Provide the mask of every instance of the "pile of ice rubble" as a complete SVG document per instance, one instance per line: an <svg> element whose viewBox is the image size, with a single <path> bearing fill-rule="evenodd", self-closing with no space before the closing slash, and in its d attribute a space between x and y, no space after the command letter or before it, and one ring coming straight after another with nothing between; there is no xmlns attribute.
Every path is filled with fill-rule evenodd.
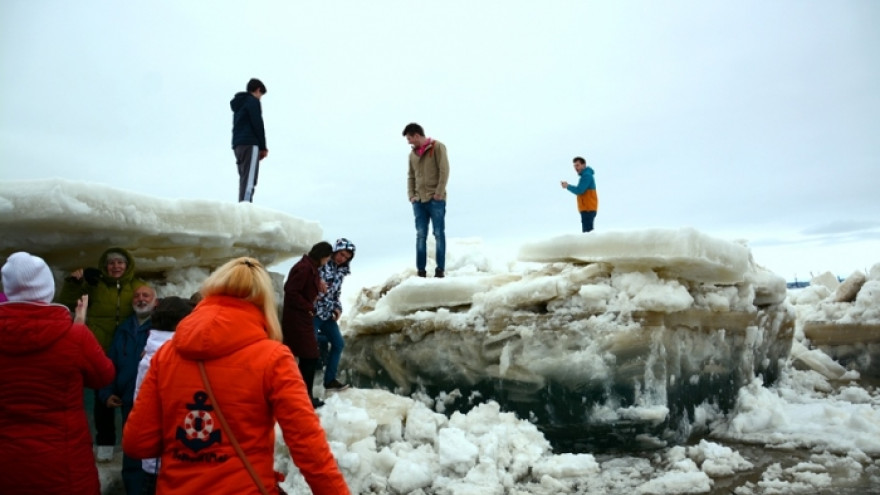
<svg viewBox="0 0 880 495"><path fill-rule="evenodd" d="M392 277L384 286L364 289L347 319L347 342L342 364L353 382L364 387L382 387L406 394L418 389L432 396L455 389L462 395L450 407L463 411L487 398L536 423L555 445L573 451L663 445L686 438L695 419L695 407L707 401L726 411L732 406L737 390L757 375L772 384L789 352L794 324L792 308L785 303L785 281L754 263L746 245L712 238L693 229L655 230L564 236L523 246L517 262L494 268L489 257L473 247L454 261L446 279L421 279L408 272Z"/></svg>
<svg viewBox="0 0 880 495"><path fill-rule="evenodd" d="M797 311L797 338L791 352L797 365L818 371L831 379L846 379L848 370L854 370L866 377L880 378L880 263L867 270L867 274L860 271L853 272L841 283L832 273L825 273L812 279L808 287L798 291L793 291L789 299Z"/></svg>
<svg viewBox="0 0 880 495"><path fill-rule="evenodd" d="M730 448L705 440L694 446L674 448L658 457L659 466L646 459L620 458L619 462L610 459L602 463L591 454L553 454L549 443L532 423L518 419L511 413L501 412L497 403L484 403L466 414L454 413L450 417L428 409L434 402L424 395L412 399L378 391L353 389L333 396L319 412L336 458L353 493L423 494L444 493L463 495L503 494L616 493L658 493L658 488L689 487L684 493L703 493L713 486L712 477L728 476L753 466ZM291 461L282 442L277 442L276 462L283 472L292 473L285 484L292 493L310 493Z"/></svg>
<svg viewBox="0 0 880 495"><path fill-rule="evenodd" d="M719 493L723 487L737 487L738 495L823 493L822 488L860 483L880 487L880 461L871 459L880 456L880 394L871 395L856 387L845 388L838 394L828 394L829 384L819 375L786 369L780 377L785 388L768 390L757 379L742 390L736 409L727 416L706 403L696 409L710 433L692 444L640 452L590 453L556 453L535 425L503 411L496 402L483 403L466 413L444 414L445 397L433 399L421 393L408 398L377 390L352 389L332 395L318 412L339 465L353 493L389 494L520 495L530 494L555 495L566 493L641 494ZM288 475L285 487L291 495L311 493L291 461L284 443L276 442L276 467ZM780 449L778 456L791 459L788 463L767 463L765 446ZM737 441L735 449L721 443L727 440ZM744 444L753 443L757 457Z"/></svg>

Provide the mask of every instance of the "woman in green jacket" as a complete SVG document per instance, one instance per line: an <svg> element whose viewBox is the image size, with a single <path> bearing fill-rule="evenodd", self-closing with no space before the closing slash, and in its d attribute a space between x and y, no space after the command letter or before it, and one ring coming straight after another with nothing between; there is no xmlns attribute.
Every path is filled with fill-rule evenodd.
<svg viewBox="0 0 880 495"><path fill-rule="evenodd" d="M57 301L73 310L78 300L84 295L88 295L88 303L86 325L92 332L105 352L110 348L117 326L133 313L132 302L134 290L147 283L134 277L135 263L129 252L119 247L113 247L106 250L99 259L98 268L77 269L65 281ZM112 457L116 438L114 409L109 408L98 400L95 392L95 402L93 410L95 426L97 430L96 441L99 461L109 461Z"/></svg>

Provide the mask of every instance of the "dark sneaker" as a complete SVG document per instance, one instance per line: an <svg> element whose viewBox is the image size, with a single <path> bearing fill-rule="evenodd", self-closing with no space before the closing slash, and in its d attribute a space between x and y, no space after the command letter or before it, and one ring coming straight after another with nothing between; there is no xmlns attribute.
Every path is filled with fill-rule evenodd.
<svg viewBox="0 0 880 495"><path fill-rule="evenodd" d="M324 405L324 401L321 400L316 398L313 398L312 401L313 408L317 409L323 406Z"/></svg>
<svg viewBox="0 0 880 495"><path fill-rule="evenodd" d="M419 276L417 277L425 278L427 275L426 271L421 270L423 271L418 271L417 275Z"/></svg>
<svg viewBox="0 0 880 495"><path fill-rule="evenodd" d="M339 391L348 389L351 386L342 383L337 380L332 381L324 384L325 391Z"/></svg>
<svg viewBox="0 0 880 495"><path fill-rule="evenodd" d="M436 269L435 270L435 278L444 278L445 276L444 270L438 268Z"/></svg>

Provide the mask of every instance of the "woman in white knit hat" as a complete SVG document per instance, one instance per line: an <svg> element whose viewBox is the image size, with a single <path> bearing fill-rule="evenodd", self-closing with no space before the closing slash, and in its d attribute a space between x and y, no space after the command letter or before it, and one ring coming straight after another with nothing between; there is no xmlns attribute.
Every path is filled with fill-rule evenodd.
<svg viewBox="0 0 880 495"><path fill-rule="evenodd" d="M88 328L83 324L86 300L77 305L77 322L72 321L68 307L51 303L55 290L54 277L44 260L24 252L18 252L9 256L2 268L3 290L9 301L0 303L0 376L4 380L0 392L0 480L0 493L60 493L96 495L101 492L83 400L83 387L98 388L109 384L114 376L113 366Z"/></svg>

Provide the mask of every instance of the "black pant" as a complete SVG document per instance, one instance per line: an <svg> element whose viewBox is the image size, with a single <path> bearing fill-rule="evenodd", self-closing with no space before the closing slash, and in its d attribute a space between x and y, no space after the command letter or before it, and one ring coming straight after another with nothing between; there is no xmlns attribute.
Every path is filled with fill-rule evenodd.
<svg viewBox="0 0 880 495"><path fill-rule="evenodd" d="M597 212L595 211L580 211L582 227L582 232L590 232L593 230L594 222Z"/></svg>
<svg viewBox="0 0 880 495"><path fill-rule="evenodd" d="M239 202L253 202L253 196L255 188L257 184L259 168L259 147L255 145L237 145L234 149L240 180L239 187Z"/></svg>
<svg viewBox="0 0 880 495"><path fill-rule="evenodd" d="M146 472L143 473L142 495L155 495L156 491L156 484L158 475Z"/></svg>
<svg viewBox="0 0 880 495"><path fill-rule="evenodd" d="M98 391L94 390L94 396L93 417L96 430L96 444L99 446L114 446L116 443L115 413L115 408L108 408L98 397Z"/></svg>
<svg viewBox="0 0 880 495"><path fill-rule="evenodd" d="M122 467L122 477L127 495L139 495L144 484L144 477L147 473L142 468L142 463L140 459L135 459L123 454ZM122 421L123 429L129 415L133 407L133 404L123 404L122 408Z"/></svg>
<svg viewBox="0 0 880 495"><path fill-rule="evenodd" d="M317 368L318 359L309 359L299 358L299 362L298 366L306 386L309 398L313 399L313 394L312 390L313 386L315 373Z"/></svg>

